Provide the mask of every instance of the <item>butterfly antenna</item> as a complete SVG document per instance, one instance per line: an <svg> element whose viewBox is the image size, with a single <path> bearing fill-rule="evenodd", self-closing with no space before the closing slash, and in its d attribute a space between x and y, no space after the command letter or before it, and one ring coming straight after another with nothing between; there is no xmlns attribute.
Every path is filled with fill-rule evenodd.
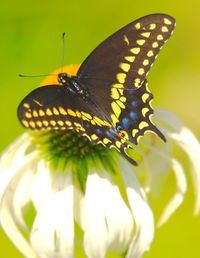
<svg viewBox="0 0 200 258"><path fill-rule="evenodd" d="M52 76L58 76L56 74L52 74L38 75L28 75L20 74L17 76L22 77L28 78L26 77L30 78L35 77L39 77Z"/></svg>
<svg viewBox="0 0 200 258"><path fill-rule="evenodd" d="M65 32L63 32L62 37L62 57L61 68L61 72L63 72L64 60L64 56L65 52L64 54L65 50L64 52L65 40Z"/></svg>

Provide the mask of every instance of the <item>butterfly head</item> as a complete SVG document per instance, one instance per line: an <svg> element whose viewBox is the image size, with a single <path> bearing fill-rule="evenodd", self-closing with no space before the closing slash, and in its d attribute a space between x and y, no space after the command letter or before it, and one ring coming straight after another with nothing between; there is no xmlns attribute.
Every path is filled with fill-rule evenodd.
<svg viewBox="0 0 200 258"><path fill-rule="evenodd" d="M70 78L70 76L66 73L59 73L58 76L58 82L62 84L67 84L69 82Z"/></svg>

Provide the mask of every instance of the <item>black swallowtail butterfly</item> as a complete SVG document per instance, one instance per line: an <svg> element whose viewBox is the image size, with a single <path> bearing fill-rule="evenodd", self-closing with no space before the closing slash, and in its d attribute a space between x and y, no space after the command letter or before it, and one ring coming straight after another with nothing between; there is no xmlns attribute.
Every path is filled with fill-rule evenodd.
<svg viewBox="0 0 200 258"><path fill-rule="evenodd" d="M175 26L175 19L169 15L163 14L153 14L140 18L124 27L109 37L98 46L85 60L80 67L76 76L71 76L65 73L58 74L58 84L54 85L49 85L35 89L23 99L18 108L18 117L22 124L27 128L40 130L49 128L52 129L72 129L89 138L91 142L103 144L107 148L115 148L123 154L131 163L136 165L136 162L130 158L126 151L130 146L128 141L137 144L140 137L147 131L151 131L157 134L165 141L165 137L163 135L151 121L153 110L150 104L153 97L147 87L147 83L146 76L150 69L161 48L169 38L173 31Z"/></svg>

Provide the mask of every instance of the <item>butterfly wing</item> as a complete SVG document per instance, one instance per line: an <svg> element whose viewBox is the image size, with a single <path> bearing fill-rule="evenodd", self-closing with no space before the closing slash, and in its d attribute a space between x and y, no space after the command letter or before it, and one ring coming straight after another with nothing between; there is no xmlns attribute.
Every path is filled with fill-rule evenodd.
<svg viewBox="0 0 200 258"><path fill-rule="evenodd" d="M169 15L161 14L153 14L141 18L127 25L112 35L99 45L86 59L81 66L77 75L81 83L87 86L92 98L102 109L106 113L110 116L114 127L118 124L122 124L122 120L129 119L128 137L133 143L137 143L140 136L147 131L152 131L156 133L163 139L165 138L158 129L153 124L149 116L154 112L148 101L153 98L146 86L146 77L153 63L164 43L168 40L174 29L175 25L175 19ZM137 103L137 109L132 103ZM135 113L137 113L137 120Z"/></svg>
<svg viewBox="0 0 200 258"><path fill-rule="evenodd" d="M110 90L111 85L117 83L123 84L124 87L131 86L137 88L141 85L150 69L161 48L171 35L175 26L175 19L169 15L161 14L153 14L141 18L127 25L109 37L98 46L94 50L85 60L82 64L78 72L77 76L83 80L89 81L98 80L99 87L102 87ZM100 89L96 86L93 86L94 89ZM92 82L91 85L95 85ZM104 83L106 85L100 85Z"/></svg>
<svg viewBox="0 0 200 258"><path fill-rule="evenodd" d="M115 148L125 156L132 164L136 165L136 162L129 157L125 149L130 148L130 147L125 140L118 135L111 125L99 111L96 107L91 104L87 104L82 98L66 89L68 87L56 85L50 85L41 87L34 90L23 99L18 108L18 117L24 127L34 130L51 129L72 129L87 137L92 143L100 143L109 148Z"/></svg>

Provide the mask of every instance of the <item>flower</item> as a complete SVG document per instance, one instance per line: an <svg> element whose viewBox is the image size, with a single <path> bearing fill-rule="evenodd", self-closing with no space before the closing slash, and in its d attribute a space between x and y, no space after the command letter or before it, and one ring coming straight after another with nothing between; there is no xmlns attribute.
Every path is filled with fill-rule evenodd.
<svg viewBox="0 0 200 258"><path fill-rule="evenodd" d="M167 144L162 143L154 134L147 134L141 140L137 148L139 155L139 167L134 167L115 150L109 150L100 145L92 145L88 139L70 130L44 131L32 133L28 132L23 134L2 153L0 160L0 223L5 232L25 257L40 257L44 258L57 257L74 257L81 245L87 257L102 258L110 251L122 254L128 258L139 258L148 250L154 237L154 216L148 200L151 193L163 183L168 171L173 170L177 184L177 190L172 198L166 206L158 222L159 227L165 223L179 206L183 200L187 185L183 167L179 161L172 156L174 143L183 149L191 162L191 173L196 196L195 215L200 213L200 162L198 156L200 145L195 137L179 120L175 115L163 110L156 110L154 118L160 125L160 129L167 138ZM54 77L48 78L44 83L53 83ZM73 71L78 67L69 67Z"/></svg>

